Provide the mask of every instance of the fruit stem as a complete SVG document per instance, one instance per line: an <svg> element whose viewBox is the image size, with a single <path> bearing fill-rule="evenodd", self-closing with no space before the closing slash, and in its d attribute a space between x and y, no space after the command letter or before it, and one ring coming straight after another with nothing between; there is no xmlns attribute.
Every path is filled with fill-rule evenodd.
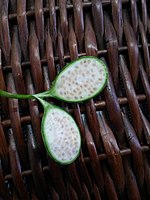
<svg viewBox="0 0 150 200"><path fill-rule="evenodd" d="M43 106L45 110L47 107L51 108L55 107L54 106L41 98L36 95L33 95Z"/></svg>
<svg viewBox="0 0 150 200"><path fill-rule="evenodd" d="M9 98L23 99L29 99L36 98L32 95L30 94L26 95L28 94L18 94L12 93L2 90L0 90L0 96L3 96Z"/></svg>
<svg viewBox="0 0 150 200"><path fill-rule="evenodd" d="M53 88L50 89L50 90L39 93L34 95L35 99L36 97L41 98L43 98L41 99L48 97L53 97L54 96L53 93Z"/></svg>

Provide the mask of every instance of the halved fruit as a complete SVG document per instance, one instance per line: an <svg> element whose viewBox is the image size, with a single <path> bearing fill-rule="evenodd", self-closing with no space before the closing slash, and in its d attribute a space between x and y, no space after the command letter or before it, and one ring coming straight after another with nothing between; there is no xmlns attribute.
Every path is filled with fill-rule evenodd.
<svg viewBox="0 0 150 200"><path fill-rule="evenodd" d="M78 59L72 62L67 65L66 66L56 78L51 89L49 91L42 93L38 94L38 97L45 97L49 96L57 98L67 102L81 102L92 98L101 92L102 90L105 86L107 81L108 75L107 68L106 70L106 65L99 59L95 57L90 56L86 56Z"/></svg>
<svg viewBox="0 0 150 200"><path fill-rule="evenodd" d="M73 162L78 156L80 152L81 144L81 138L79 129L76 123L72 117L72 116L62 109L56 106L54 106L41 99L38 99L42 104L44 108L44 114L42 120L41 130L44 143L45 147L46 148L48 153L51 157L53 159L57 162L63 165L69 164Z"/></svg>
<svg viewBox="0 0 150 200"><path fill-rule="evenodd" d="M26 99L38 97L39 98L52 97L68 102L82 102L86 100L90 99L97 95L102 91L106 84L108 76L108 74L106 66L103 61L95 57L89 56L85 56L79 58L72 62L68 64L64 68L58 75L53 83L51 88L47 91L40 93L32 95L16 94L9 93L5 91L1 90L0 91L0 96L3 96L13 98L26 98Z"/></svg>

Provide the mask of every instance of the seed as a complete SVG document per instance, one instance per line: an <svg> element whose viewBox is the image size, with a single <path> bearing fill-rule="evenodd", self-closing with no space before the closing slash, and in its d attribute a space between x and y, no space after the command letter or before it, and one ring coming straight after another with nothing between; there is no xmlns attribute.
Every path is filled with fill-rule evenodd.
<svg viewBox="0 0 150 200"><path fill-rule="evenodd" d="M67 145L70 143L66 140L65 143Z"/></svg>
<svg viewBox="0 0 150 200"><path fill-rule="evenodd" d="M59 151L58 155L58 158L61 158L61 153Z"/></svg>
<svg viewBox="0 0 150 200"><path fill-rule="evenodd" d="M77 146L78 144L77 140L76 142L75 140L74 145Z"/></svg>

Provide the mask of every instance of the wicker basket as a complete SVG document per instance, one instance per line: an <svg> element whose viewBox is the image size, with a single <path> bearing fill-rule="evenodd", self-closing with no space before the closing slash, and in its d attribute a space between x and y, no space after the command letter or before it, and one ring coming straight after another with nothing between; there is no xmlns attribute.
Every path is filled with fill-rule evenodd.
<svg viewBox="0 0 150 200"><path fill-rule="evenodd" d="M149 147L150 141L150 38L150 0L144 0L34 0L0 0L0 88L15 93L35 93L49 89L56 75L64 65L79 56L86 55L97 56L105 61L109 69L109 78L107 86L99 96L83 104L68 104L52 99L47 99L64 108L73 115L80 129L82 137L82 151L77 161L68 166L59 166L47 156L41 137L40 127L43 108L34 100L21 100L1 98L0 103L0 199L7 200L30 199L35 200L60 199L67 200L82 199L86 200L91 199L129 200L150 199L150 151Z"/></svg>

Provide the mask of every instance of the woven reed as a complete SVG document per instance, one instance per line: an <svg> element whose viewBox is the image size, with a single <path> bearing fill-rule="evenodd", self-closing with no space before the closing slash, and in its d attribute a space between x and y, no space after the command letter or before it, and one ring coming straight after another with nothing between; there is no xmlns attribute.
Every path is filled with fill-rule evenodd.
<svg viewBox="0 0 150 200"><path fill-rule="evenodd" d="M57 73L67 63L79 56L86 55L98 56L107 63L109 70L109 78L107 86L99 96L83 104L67 104L53 99L49 100L65 109L73 115L80 129L82 137L82 151L76 162L68 166L60 166L53 162L47 155L41 138L40 125L43 110L35 100L21 100L1 98L0 139L0 199L8 200L13 199L37 200L58 199L86 199L108 199L112 200L123 199L127 200L150 199L150 151L149 147L150 141L150 37L150 0L66 0L17 0L0 0L0 9L0 88L15 93L33 93L48 90Z"/></svg>

